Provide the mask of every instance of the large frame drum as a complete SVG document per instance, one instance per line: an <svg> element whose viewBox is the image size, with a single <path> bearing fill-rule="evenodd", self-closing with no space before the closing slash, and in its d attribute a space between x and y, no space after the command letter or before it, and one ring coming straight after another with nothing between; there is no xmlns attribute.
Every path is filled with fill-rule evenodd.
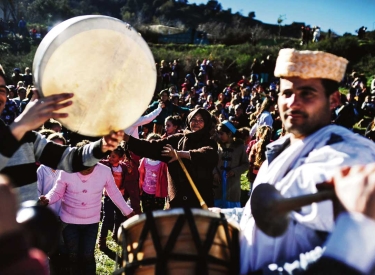
<svg viewBox="0 0 375 275"><path fill-rule="evenodd" d="M73 104L63 110L69 113L69 117L60 119L60 122L70 130L86 136L100 136L108 134L112 130L123 130L131 125L143 114L152 98L156 84L156 70L154 58L147 44L139 34L129 24L112 17L96 15L74 17L61 23L52 29L44 38L38 48L34 58L33 67L34 82L38 88L41 97L62 93L74 93Z"/></svg>
<svg viewBox="0 0 375 275"><path fill-rule="evenodd" d="M122 266L115 274L137 275L150 274L166 275L170 274L187 275L239 274L239 228L237 224L229 221L221 214L199 209L173 209L165 211L156 211L133 217L123 223L119 231L119 242L122 246L123 250Z"/></svg>

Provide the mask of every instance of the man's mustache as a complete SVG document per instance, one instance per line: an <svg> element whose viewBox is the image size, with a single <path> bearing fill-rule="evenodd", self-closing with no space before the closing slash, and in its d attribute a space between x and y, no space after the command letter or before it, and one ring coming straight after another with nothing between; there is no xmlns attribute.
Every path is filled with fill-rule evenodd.
<svg viewBox="0 0 375 275"><path fill-rule="evenodd" d="M291 111L289 111L285 113L285 116L298 115L305 117L308 117L307 113L301 111L295 110Z"/></svg>

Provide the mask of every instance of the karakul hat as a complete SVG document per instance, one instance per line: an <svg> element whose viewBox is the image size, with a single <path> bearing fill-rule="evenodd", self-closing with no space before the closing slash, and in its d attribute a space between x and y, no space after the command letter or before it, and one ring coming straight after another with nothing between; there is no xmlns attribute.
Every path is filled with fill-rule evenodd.
<svg viewBox="0 0 375 275"><path fill-rule="evenodd" d="M320 51L298 51L294 49L281 49L278 56L276 63L274 74L277 77L297 77L305 79L316 78L328 79L340 82L344 76L348 62L346 59L332 54Z"/></svg>

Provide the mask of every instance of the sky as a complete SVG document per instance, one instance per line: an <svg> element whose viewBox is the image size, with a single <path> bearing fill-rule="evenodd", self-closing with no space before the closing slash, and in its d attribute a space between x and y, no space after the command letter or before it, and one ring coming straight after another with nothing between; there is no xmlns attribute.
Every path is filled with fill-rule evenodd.
<svg viewBox="0 0 375 275"><path fill-rule="evenodd" d="M256 19L265 23L277 24L277 20L281 14L284 19L282 25L286 24L288 25L294 22L303 22L307 25L314 26L320 26L323 31L330 29L339 35L342 35L347 32L355 35L357 30L362 26L366 26L368 31L375 30L375 0L217 0L225 10L231 7L232 13L239 12L246 17L250 11L255 11ZM197 0L188 0L189 4L197 3L195 4L207 3L207 1Z"/></svg>

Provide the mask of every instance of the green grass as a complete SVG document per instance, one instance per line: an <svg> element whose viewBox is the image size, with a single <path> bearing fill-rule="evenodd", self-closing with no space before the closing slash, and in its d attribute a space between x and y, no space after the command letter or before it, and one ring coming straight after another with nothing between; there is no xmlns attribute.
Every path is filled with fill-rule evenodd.
<svg viewBox="0 0 375 275"><path fill-rule="evenodd" d="M96 274L101 275L109 275L113 273L116 269L116 266L115 261L110 258L105 254L101 251L99 249L97 245L95 249L96 269ZM109 232L107 239L107 245L109 249L116 252L120 255L121 251L121 247L115 242L111 236L111 232ZM101 223L100 226L101 228Z"/></svg>

